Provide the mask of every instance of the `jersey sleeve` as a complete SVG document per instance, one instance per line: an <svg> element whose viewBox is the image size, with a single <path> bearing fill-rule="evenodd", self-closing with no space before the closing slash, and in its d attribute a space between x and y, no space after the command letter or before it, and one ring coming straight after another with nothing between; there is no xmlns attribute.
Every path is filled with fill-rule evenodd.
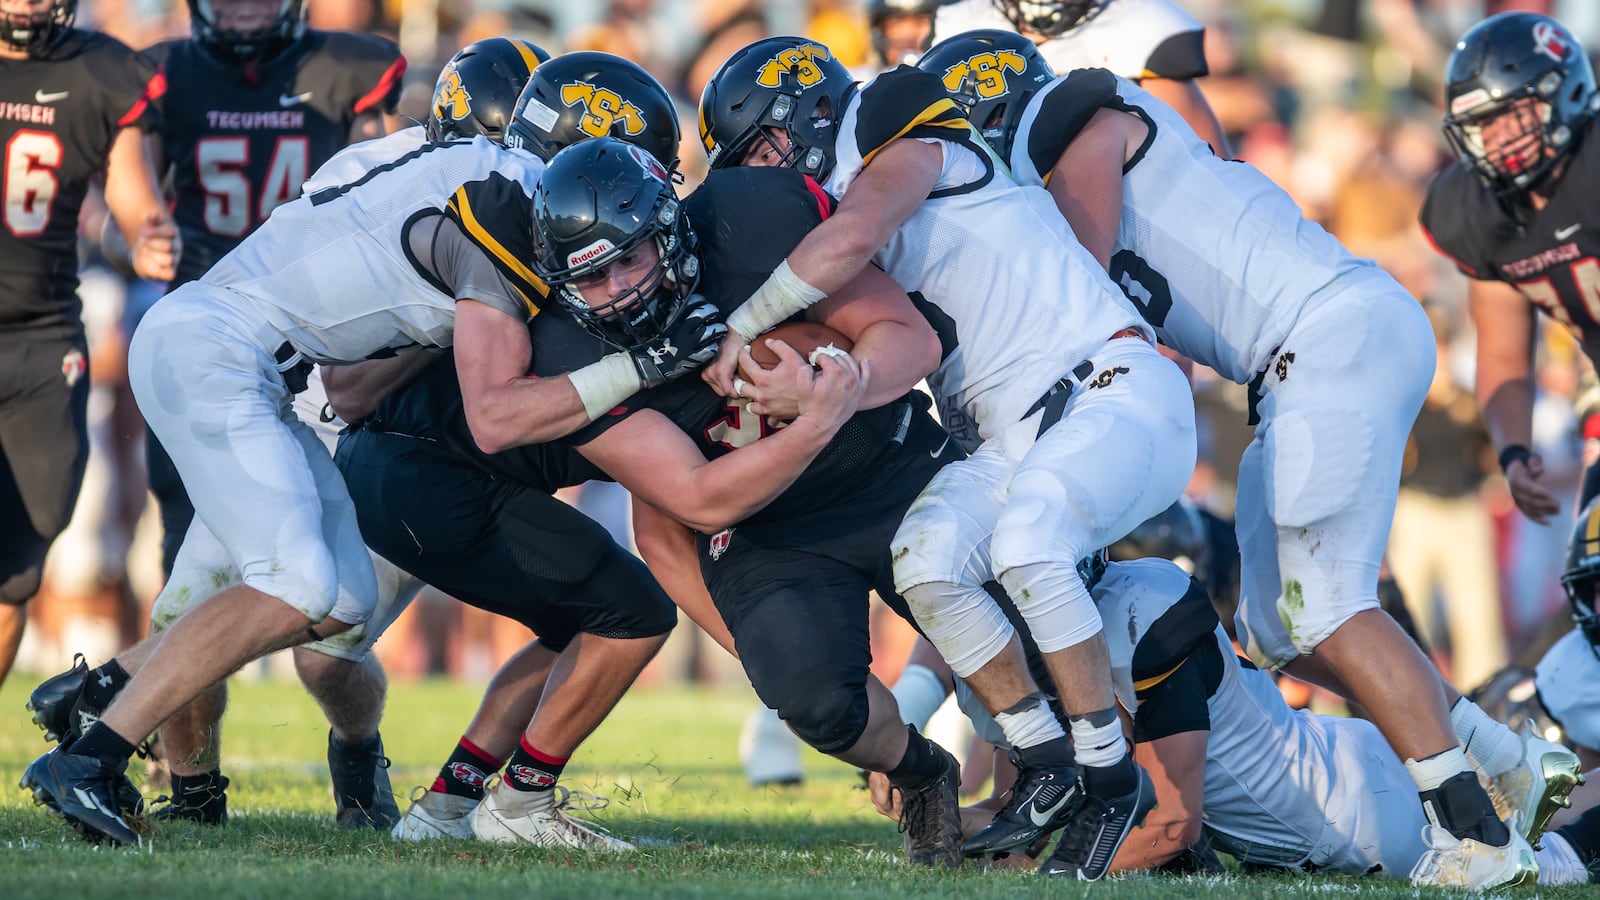
<svg viewBox="0 0 1600 900"><path fill-rule="evenodd" d="M854 141L859 150L863 165L869 165L874 157L895 140L905 138L949 140L971 144L972 129L960 109L950 97L939 77L931 73L903 65L882 74L861 88L860 105L856 118Z"/></svg>
<svg viewBox="0 0 1600 900"><path fill-rule="evenodd" d="M1215 630L1220 622L1204 588L1191 577L1187 590L1181 598L1150 623L1134 648L1131 666L1131 673L1136 691L1155 686L1177 668L1196 649L1215 642Z"/></svg>
<svg viewBox="0 0 1600 900"><path fill-rule="evenodd" d="M410 222L407 232L407 253L417 270L438 289L458 300L468 299L488 304L518 319L536 314L538 310L479 247L468 238L456 222L438 215L433 215Z"/></svg>
<svg viewBox="0 0 1600 900"><path fill-rule="evenodd" d="M1214 640L1197 647L1173 669L1147 681L1134 683L1139 704L1134 717L1133 735L1135 742L1146 742L1182 733L1210 730L1211 725L1207 701L1220 682L1221 666L1228 664Z"/></svg>
<svg viewBox="0 0 1600 900"><path fill-rule="evenodd" d="M1059 78L1043 91L1034 102L1036 112L1027 131L1025 150L1028 162L1041 181L1054 169L1061 156L1098 110L1118 101L1116 76L1104 69L1093 68L1077 70Z"/></svg>
<svg viewBox="0 0 1600 900"><path fill-rule="evenodd" d="M118 41L103 35L96 35L98 45L88 56L91 76L98 86L108 116L117 128L133 127L143 131L152 131L159 125L155 105L166 92L166 79L156 60L149 55L137 53Z"/></svg>
<svg viewBox="0 0 1600 900"><path fill-rule="evenodd" d="M737 167L715 170L685 202L685 213L696 236L702 272L699 292L725 312L746 301L809 232L833 213L836 203L814 180L792 169L772 167Z"/></svg>
<svg viewBox="0 0 1600 900"><path fill-rule="evenodd" d="M459 225L466 237L482 251L521 294L530 315L538 312L549 292L549 288L524 261L534 259L532 215L532 199L520 182L495 172L485 179L465 184L456 191L445 207L446 216Z"/></svg>
<svg viewBox="0 0 1600 900"><path fill-rule="evenodd" d="M327 34L329 56L339 62L335 77L341 82L340 88L352 113L358 115L368 112L395 113L408 63L394 42L376 35L363 33L332 32Z"/></svg>
<svg viewBox="0 0 1600 900"><path fill-rule="evenodd" d="M1141 78L1160 78L1178 80L1191 80L1209 75L1209 69L1204 50L1204 28L1176 32L1159 42L1146 60Z"/></svg>
<svg viewBox="0 0 1600 900"><path fill-rule="evenodd" d="M1493 267L1478 248L1475 231L1484 229L1493 218L1489 211L1481 209L1487 195L1477 180L1477 176L1458 160L1451 165L1430 184L1419 218L1424 235L1435 249L1454 263L1463 274L1475 279L1494 280Z"/></svg>

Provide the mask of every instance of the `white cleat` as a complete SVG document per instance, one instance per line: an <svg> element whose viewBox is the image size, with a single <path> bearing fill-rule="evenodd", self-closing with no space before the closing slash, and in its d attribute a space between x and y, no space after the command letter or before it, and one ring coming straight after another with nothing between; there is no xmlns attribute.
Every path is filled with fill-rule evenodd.
<svg viewBox="0 0 1600 900"><path fill-rule="evenodd" d="M518 791L497 781L471 816L472 833L480 839L501 844L526 844L543 847L612 852L633 851L634 845L609 835L597 826L580 822L565 814L568 809L599 810L606 806L610 800L589 794L575 794L558 785L549 791L529 792Z"/></svg>
<svg viewBox="0 0 1600 900"><path fill-rule="evenodd" d="M746 719L738 743L738 753L750 785L756 787L772 784L785 785L799 785L804 779L799 738L785 725L776 712L764 706L758 706Z"/></svg>
<svg viewBox="0 0 1600 900"><path fill-rule="evenodd" d="M1532 885L1537 882L1539 870L1534 851L1519 830L1517 820L1507 822L1511 840L1505 847L1496 847L1471 839L1458 839L1444 828L1431 824L1424 827L1422 837L1428 848L1410 872L1411 883L1418 886L1454 887L1475 890Z"/></svg>
<svg viewBox="0 0 1600 900"><path fill-rule="evenodd" d="M1574 788L1584 782L1578 757L1565 746L1545 739L1538 734L1532 721L1526 720L1519 736L1524 747L1521 764L1488 779L1486 789L1499 817L1508 823L1515 813L1523 825L1522 834L1536 848L1550 820L1558 808L1571 807L1570 795Z"/></svg>
<svg viewBox="0 0 1600 900"><path fill-rule="evenodd" d="M479 804L478 800L432 791L422 785L412 791L410 806L391 832L393 839L405 841L419 841L441 839L471 840L475 837L472 827L472 814Z"/></svg>

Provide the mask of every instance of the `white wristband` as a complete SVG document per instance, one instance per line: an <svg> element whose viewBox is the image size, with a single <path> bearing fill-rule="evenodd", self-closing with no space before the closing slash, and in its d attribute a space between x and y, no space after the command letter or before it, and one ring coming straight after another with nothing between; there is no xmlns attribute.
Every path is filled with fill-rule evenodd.
<svg viewBox="0 0 1600 900"><path fill-rule="evenodd" d="M580 398L590 421L597 419L640 390L641 380L629 354L621 351L604 356L595 362L569 373L569 379Z"/></svg>
<svg viewBox="0 0 1600 900"><path fill-rule="evenodd" d="M726 322L729 329L748 339L772 328L824 298L827 294L795 275L786 258L751 297L730 315Z"/></svg>

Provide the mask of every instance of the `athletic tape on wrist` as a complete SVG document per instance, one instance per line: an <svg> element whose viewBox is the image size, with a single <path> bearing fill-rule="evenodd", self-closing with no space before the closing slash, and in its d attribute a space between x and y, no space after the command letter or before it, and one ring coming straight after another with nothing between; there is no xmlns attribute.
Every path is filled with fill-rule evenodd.
<svg viewBox="0 0 1600 900"><path fill-rule="evenodd" d="M608 412L640 389L641 379L629 355L623 352L609 354L598 361L571 372L568 377L582 402L589 420L593 421Z"/></svg>
<svg viewBox="0 0 1600 900"><path fill-rule="evenodd" d="M806 282L794 273L786 258L773 272L771 276L752 294L750 298L729 316L726 323L730 330L748 338L766 331L825 297L825 293Z"/></svg>

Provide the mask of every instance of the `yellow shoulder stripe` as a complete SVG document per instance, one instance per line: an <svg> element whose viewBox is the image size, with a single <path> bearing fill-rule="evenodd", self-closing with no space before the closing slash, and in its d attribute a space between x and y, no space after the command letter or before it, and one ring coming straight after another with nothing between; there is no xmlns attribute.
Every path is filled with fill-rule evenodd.
<svg viewBox="0 0 1600 900"><path fill-rule="evenodd" d="M458 220L473 240L497 258L507 269L533 288L543 298L548 296L548 286L530 269L513 255L480 224L473 213L463 185L456 191L449 204L456 213ZM518 288L532 315L537 314L540 307Z"/></svg>
<svg viewBox="0 0 1600 900"><path fill-rule="evenodd" d="M1600 504L1595 504L1593 508L1586 524L1585 537L1585 544L1591 544L1600 539Z"/></svg>
<svg viewBox="0 0 1600 900"><path fill-rule="evenodd" d="M895 134L863 157L863 166L869 164L876 155L895 141L899 139L918 126L946 127L962 131L970 130L970 125L960 114L959 109L952 100L947 97L937 101L926 108ZM955 113L954 117L935 122L935 119L946 113Z"/></svg>
<svg viewBox="0 0 1600 900"><path fill-rule="evenodd" d="M1136 692L1142 692L1157 685L1176 672L1187 660L1186 658L1165 672L1153 677L1134 682L1134 687Z"/></svg>

